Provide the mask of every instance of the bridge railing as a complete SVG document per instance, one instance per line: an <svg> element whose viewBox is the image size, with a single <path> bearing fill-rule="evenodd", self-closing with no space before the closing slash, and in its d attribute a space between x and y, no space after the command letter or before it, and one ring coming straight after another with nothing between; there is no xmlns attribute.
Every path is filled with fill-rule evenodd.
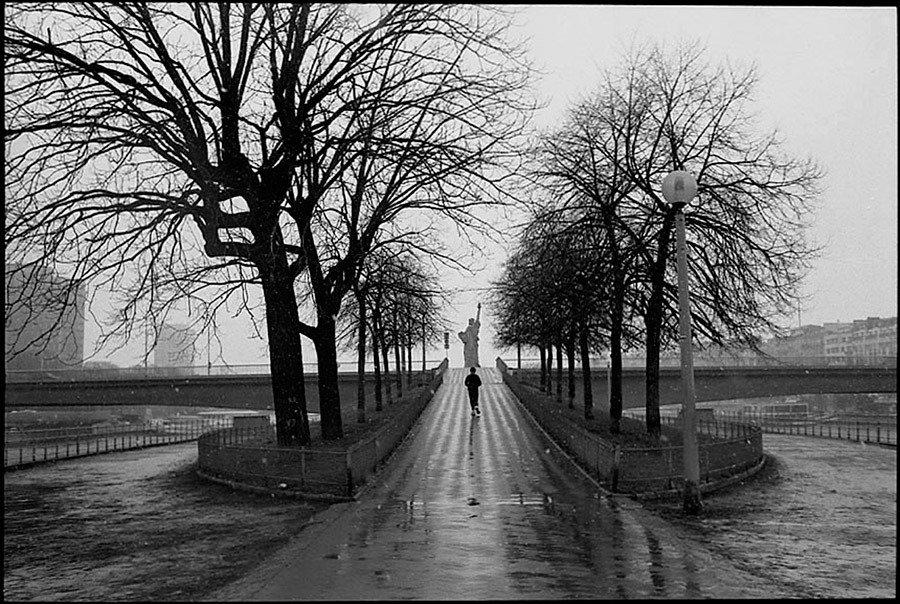
<svg viewBox="0 0 900 604"><path fill-rule="evenodd" d="M49 369L17 370L6 369L5 378L7 382L56 382L79 381L108 381L138 379L159 379L210 376L233 376L270 375L270 366L266 364L243 364L239 365L201 365L166 367L106 367L78 366ZM339 362L338 373L357 373L357 363L353 362ZM318 367L316 363L303 363L304 375L318 375ZM373 362L368 362L365 367L366 372L374 372ZM441 361L427 361L428 367L437 367Z"/></svg>
<svg viewBox="0 0 900 604"><path fill-rule="evenodd" d="M696 352L693 358L693 367L721 367L728 368L753 367L897 367L897 356L842 357L820 356L767 357L759 356L704 356ZM629 356L622 359L623 368L644 368L647 360L642 356ZM680 356L662 356L659 362L661 368L679 368L681 364ZM526 369L540 368L540 359L532 357L521 358L521 368ZM591 358L591 367L601 370L607 366L609 359L605 357ZM513 370L519 367L519 360L503 358L504 363ZM556 366L554 361L554 372Z"/></svg>
<svg viewBox="0 0 900 604"><path fill-rule="evenodd" d="M38 370L5 370L6 382L59 382L82 381L109 381L139 379L163 379L177 377L258 375L269 375L270 369L268 365L253 364L249 365L215 366L143 367L104 368L84 367L73 367ZM304 364L304 373L317 374L316 364Z"/></svg>

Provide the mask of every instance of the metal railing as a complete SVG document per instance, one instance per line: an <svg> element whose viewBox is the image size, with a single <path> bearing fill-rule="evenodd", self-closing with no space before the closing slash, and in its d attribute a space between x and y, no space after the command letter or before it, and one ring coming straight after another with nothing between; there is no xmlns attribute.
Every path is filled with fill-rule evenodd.
<svg viewBox="0 0 900 604"><path fill-rule="evenodd" d="M277 446L274 426L248 428L227 428L203 435L198 441L198 468L203 476L233 484L268 490L300 491L339 497L346 494L347 475L345 464L346 454L342 451L327 450L301 447L293 448Z"/></svg>
<svg viewBox="0 0 900 604"><path fill-rule="evenodd" d="M441 365L441 371L436 373L429 384L415 392L407 406L393 418L390 424L370 437L352 446L347 453L347 467L348 493L353 494L360 485L364 484L396 447L400 444L433 397L435 392L443 380L443 373L447 366L446 362Z"/></svg>
<svg viewBox="0 0 900 604"><path fill-rule="evenodd" d="M446 359L437 369L430 370L431 383L416 388L394 404L403 406L390 421L370 436L344 450L331 450L319 447L288 448L277 446L274 427L241 429L235 428L221 430L204 435L198 441L200 472L206 477L244 488L300 493L304 495L348 500L353 498L360 488L405 437L442 382L447 365Z"/></svg>
<svg viewBox="0 0 900 604"><path fill-rule="evenodd" d="M270 366L266 364L244 364L240 365L201 365L170 367L113 367L109 368L91 367L70 367L54 369L30 370L5 370L5 378L7 382L56 382L79 381L107 381L137 379L160 379L211 376L252 376L257 375L266 376L270 375ZM355 361L340 361L338 370L341 374L356 374L357 366ZM318 374L318 367L316 363L304 363L304 374L314 376ZM367 373L374 372L374 365L369 361L364 369ZM414 374L421 373L421 361L415 364ZM441 361L427 361L427 367L433 367L439 365Z"/></svg>
<svg viewBox="0 0 900 604"><path fill-rule="evenodd" d="M816 356L771 357L753 356L731 356L727 355L707 356L697 353L693 358L693 366L698 367L723 367L728 368L753 367L897 367L897 356L844 357ZM647 360L642 356L627 356L622 358L623 368L644 368ZM679 356L660 356L660 368L679 368L681 362ZM540 368L540 359L533 357L521 358L522 369ZM608 357L591 358L591 368L606 368L609 361ZM511 369L518 368L518 359L514 357L500 359ZM554 357L554 371L557 369Z"/></svg>
<svg viewBox="0 0 900 604"><path fill-rule="evenodd" d="M534 388L522 385L508 371L504 362L498 359L498 366L505 382L532 417L554 440L603 485L614 493L621 492L646 495L668 494L681 488L683 480L683 449L682 445L645 448L625 446L608 442L564 416L559 405ZM722 486L733 479L759 467L764 455L761 428L746 422L699 422L698 433L705 437L700 440L699 447L701 466L701 490L708 491ZM679 417L668 417L661 419L668 430L679 428Z"/></svg>
<svg viewBox="0 0 900 604"><path fill-rule="evenodd" d="M700 468L701 490L707 491L732 477L740 475L758 465L763 457L762 432L759 427L742 421L697 421L698 449ZM671 446L649 447L623 447L619 464L620 468L617 483L612 485L612 490L639 494L666 493L682 489L684 473L683 444ZM672 430L682 431L681 417L661 417L662 425Z"/></svg>
<svg viewBox="0 0 900 604"><path fill-rule="evenodd" d="M715 422L698 422L698 426L722 425L747 424L757 426L765 433L826 438L872 444L891 446L897 447L897 416L888 414L849 414L777 413L750 411L734 411L717 409L713 411ZM673 423L678 423L677 411L661 409L661 419ZM642 412L637 410L626 410L623 415L640 420Z"/></svg>
<svg viewBox="0 0 900 604"><path fill-rule="evenodd" d="M71 458L191 441L206 433L230 425L231 417L218 417L207 419L192 419L153 420L137 424L88 426L34 430L7 429L4 433L4 469L13 469Z"/></svg>
<svg viewBox="0 0 900 604"><path fill-rule="evenodd" d="M745 421L751 421L765 432L772 433L826 438L892 446L897 446L897 416L881 415L866 416L858 414L817 417L808 415L786 416L760 414L755 416L745 414ZM721 414L725 420L735 414L726 412Z"/></svg>

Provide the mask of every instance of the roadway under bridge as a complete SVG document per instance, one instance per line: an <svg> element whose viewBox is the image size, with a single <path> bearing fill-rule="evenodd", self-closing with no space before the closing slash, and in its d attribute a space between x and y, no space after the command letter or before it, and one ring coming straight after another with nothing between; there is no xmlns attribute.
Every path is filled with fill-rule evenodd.
<svg viewBox="0 0 900 604"><path fill-rule="evenodd" d="M200 376L93 381L39 382L7 382L5 386L5 408L10 409L83 406L138 406L167 405L189 407L213 407L260 410L273 409L271 377L265 375ZM693 369L697 402L803 394L856 393L897 393L897 371L896 367L706 367ZM628 368L623 371L623 404L626 408L643 406L645 402L645 370ZM681 376L679 368L661 368L660 373L660 403L665 404L682 402ZM595 405L607 400L607 373L605 368L592 370L592 389ZM357 395L356 373L339 374L339 384L342 400L353 400ZM308 375L305 380L308 411L319 411L318 381L316 375ZM523 381L537 384L539 377L538 370L509 368ZM367 398L374 400L374 377L367 376ZM581 380L579 371L576 382L580 397ZM553 371L554 389L557 374Z"/></svg>

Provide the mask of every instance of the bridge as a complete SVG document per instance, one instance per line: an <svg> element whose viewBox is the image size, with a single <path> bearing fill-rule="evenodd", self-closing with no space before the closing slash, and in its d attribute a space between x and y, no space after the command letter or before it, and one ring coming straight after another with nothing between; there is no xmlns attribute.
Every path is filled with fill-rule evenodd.
<svg viewBox="0 0 900 604"><path fill-rule="evenodd" d="M147 377L105 380L37 381L7 382L5 386L5 409L34 409L89 406L136 406L211 407L256 410L274 410L272 382L270 375L213 375L209 376L195 376ZM306 375L304 380L308 411L319 412L318 379L316 375ZM339 373L339 389L342 401L357 397L357 374ZM367 398L374 400L374 377L367 375Z"/></svg>
<svg viewBox="0 0 900 604"><path fill-rule="evenodd" d="M81 406L141 406L168 405L184 407L213 407L262 410L274 408L270 375L211 375L128 377L124 379L51 381L36 380L18 381L7 379L5 386L5 406L7 410ZM893 366L860 366L694 367L696 398L697 402L803 394L872 393L897 393L897 367ZM623 370L623 407L642 407L645 402L645 375L643 369L627 368ZM660 371L660 404L681 402L681 377L679 368L663 367ZM607 373L605 368L592 369L592 388L595 404L602 406L607 399ZM342 400L355 400L357 389L356 373L340 373L339 384ZM305 380L308 411L319 411L317 375L307 375ZM538 369L515 369L511 366L511 371L518 373L523 381L537 383L540 374ZM374 397L374 379L367 374L367 397ZM580 371L576 380L577 396L581 397Z"/></svg>
<svg viewBox="0 0 900 604"><path fill-rule="evenodd" d="M897 393L897 366L882 367L802 366L747 366L743 367L694 367L695 399L699 402L807 394ZM644 368L623 368L622 391L624 408L644 407L646 399L646 381ZM659 404L681 403L683 399L680 367L661 367L659 378ZM603 406L608 399L608 374L606 368L592 370L592 391L595 404ZM537 386L540 371L534 369L513 370L523 381ZM580 374L576 379L576 399L583 397ZM557 387L557 374L554 369L552 388L555 393ZM565 396L567 381L565 369L563 375L563 395Z"/></svg>

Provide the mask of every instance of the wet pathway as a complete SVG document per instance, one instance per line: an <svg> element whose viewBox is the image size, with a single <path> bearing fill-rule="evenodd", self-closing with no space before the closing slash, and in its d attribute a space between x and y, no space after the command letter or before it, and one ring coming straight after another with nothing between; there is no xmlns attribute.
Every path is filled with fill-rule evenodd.
<svg viewBox="0 0 900 604"><path fill-rule="evenodd" d="M462 383L464 370L452 368L416 427L385 470L358 502L333 506L297 540L274 555L250 575L211 595L208 600L487 599L777 597L803 595L744 571L689 538L688 533L627 499L606 499L527 418L495 369L482 369L481 417L471 417Z"/></svg>

